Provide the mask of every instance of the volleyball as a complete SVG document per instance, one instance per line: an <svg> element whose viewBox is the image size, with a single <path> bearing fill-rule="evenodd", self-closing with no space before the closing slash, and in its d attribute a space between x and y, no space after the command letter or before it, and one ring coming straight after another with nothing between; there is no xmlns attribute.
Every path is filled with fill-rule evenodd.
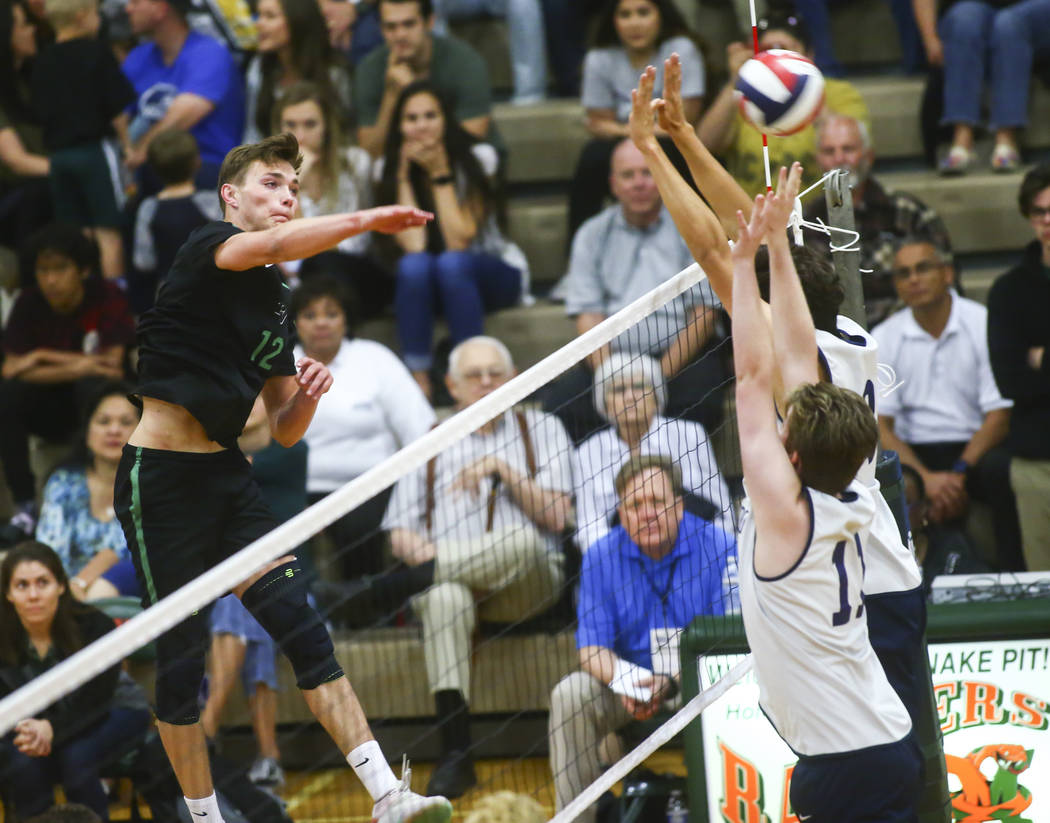
<svg viewBox="0 0 1050 823"><path fill-rule="evenodd" d="M757 54L741 67L736 85L740 108L745 119L761 132L781 136L793 134L808 126L821 110L824 98L824 77L813 62L804 56L790 50L772 49Z"/></svg>

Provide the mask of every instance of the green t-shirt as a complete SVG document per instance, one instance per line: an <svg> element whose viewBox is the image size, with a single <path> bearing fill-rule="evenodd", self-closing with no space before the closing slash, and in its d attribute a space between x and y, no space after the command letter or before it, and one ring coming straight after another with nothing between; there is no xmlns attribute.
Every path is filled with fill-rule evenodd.
<svg viewBox="0 0 1050 823"><path fill-rule="evenodd" d="M738 109L732 126L734 132L731 143L723 157L726 167L749 197L766 192L761 134L745 121ZM771 174L774 185L779 168L797 161L803 165L804 173L802 188L806 188L821 177L816 157L816 134L814 126L810 125L796 133L782 137L769 135L768 140ZM851 83L828 77L825 81L825 107L828 111L850 116L871 126L870 114L861 94Z"/></svg>
<svg viewBox="0 0 1050 823"><path fill-rule="evenodd" d="M428 79L450 102L458 122L486 115L491 116L492 100L487 66L482 56L468 44L455 38L435 35ZM389 49L386 44L382 44L369 53L356 68L354 93L355 115L359 126L370 127L376 124L384 91ZM483 138L503 153L505 147L497 132L494 121L490 120L488 134Z"/></svg>

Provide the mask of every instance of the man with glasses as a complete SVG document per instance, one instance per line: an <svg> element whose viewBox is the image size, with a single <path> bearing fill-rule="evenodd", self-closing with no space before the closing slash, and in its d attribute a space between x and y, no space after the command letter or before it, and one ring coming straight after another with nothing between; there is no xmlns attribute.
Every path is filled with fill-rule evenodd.
<svg viewBox="0 0 1050 823"><path fill-rule="evenodd" d="M1045 164L1031 170L1025 177L1019 191L1020 213L1029 220L1034 236L1017 265L994 282L988 300L988 341L992 369L1001 392L1015 403L1010 431L1006 445L1012 455L1010 478L1017 502L1025 562L1029 571L1050 571L1050 359L1043 356L1050 342L1050 326L1047 322L1046 309L1050 304L1050 165Z"/></svg>
<svg viewBox="0 0 1050 823"><path fill-rule="evenodd" d="M902 463L918 470L930 500L930 520L941 523L959 520L967 513L971 497L987 502L992 509L996 562L1007 570L1020 566L1020 539L1015 508L1009 484L1009 456L1000 446L1009 431L1012 402L1002 397L992 374L986 334L988 312L981 304L958 295L954 290L955 270L948 256L925 239L903 239L895 254L892 275L898 297L906 306L871 331L879 345L880 361L893 370L894 387L883 392L878 415L882 448L898 451Z"/></svg>
<svg viewBox="0 0 1050 823"><path fill-rule="evenodd" d="M395 486L382 526L389 531L393 554L409 568L373 583L374 605L396 605L395 586L401 584L401 597L415 594L411 605L422 621L424 660L440 726L442 754L428 786L456 798L476 784L469 723L471 640L479 619L512 623L543 612L558 600L563 579L560 537L572 520L572 448L568 437L557 417L533 410L508 410L456 442L415 473L405 476ZM511 355L501 341L481 335L462 342L451 351L446 383L460 413L505 384L515 373Z"/></svg>

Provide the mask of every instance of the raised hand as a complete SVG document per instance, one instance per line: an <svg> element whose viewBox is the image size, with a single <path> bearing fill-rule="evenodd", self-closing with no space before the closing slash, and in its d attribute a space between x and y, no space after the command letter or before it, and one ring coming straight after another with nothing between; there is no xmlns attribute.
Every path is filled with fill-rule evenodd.
<svg viewBox="0 0 1050 823"><path fill-rule="evenodd" d="M755 254L765 235L769 220L769 215L767 207L767 196L760 194L755 199L750 220L745 219L742 211L737 210L738 237L732 248L732 257L734 261L747 261L753 263Z"/></svg>
<svg viewBox="0 0 1050 823"><path fill-rule="evenodd" d="M656 139L654 126L652 94L655 81L656 71L653 66L648 66L639 78L638 88L631 92L632 106L629 121L629 133L632 141L639 150L643 150L654 143Z"/></svg>
<svg viewBox="0 0 1050 823"><path fill-rule="evenodd" d="M678 53L674 53L664 62L664 97L653 100L652 107L658 118L659 127L670 134L682 128L692 131L693 127L686 120L681 94L681 88L682 76L680 59Z"/></svg>
<svg viewBox="0 0 1050 823"><path fill-rule="evenodd" d="M799 191L802 173L802 167L800 163L796 162L792 164L790 172L782 166L779 171L777 186L775 194L767 196L766 209L768 216L768 229L782 233L788 226Z"/></svg>
<svg viewBox="0 0 1050 823"><path fill-rule="evenodd" d="M434 218L434 214L414 207L393 205L374 208L360 212L364 225L363 231L369 230L387 234L394 234L414 227L423 226Z"/></svg>
<svg viewBox="0 0 1050 823"><path fill-rule="evenodd" d="M333 382L333 378L326 364L308 357L302 357L296 362L296 366L299 371L298 381L301 388L310 399L317 399L329 389Z"/></svg>

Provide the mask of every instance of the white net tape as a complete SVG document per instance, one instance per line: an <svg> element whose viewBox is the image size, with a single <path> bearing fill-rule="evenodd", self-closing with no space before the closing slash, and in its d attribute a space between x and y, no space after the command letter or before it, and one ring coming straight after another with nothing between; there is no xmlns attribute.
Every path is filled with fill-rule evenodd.
<svg viewBox="0 0 1050 823"><path fill-rule="evenodd" d="M695 264L678 273L592 329L578 337L486 397L464 409L427 434L175 592L0 701L0 734L6 733L22 718L33 717L61 697L117 663L248 578L252 573L274 559L288 553L304 541L402 477L420 467L454 443L490 421L675 298L707 279L700 267Z"/></svg>

